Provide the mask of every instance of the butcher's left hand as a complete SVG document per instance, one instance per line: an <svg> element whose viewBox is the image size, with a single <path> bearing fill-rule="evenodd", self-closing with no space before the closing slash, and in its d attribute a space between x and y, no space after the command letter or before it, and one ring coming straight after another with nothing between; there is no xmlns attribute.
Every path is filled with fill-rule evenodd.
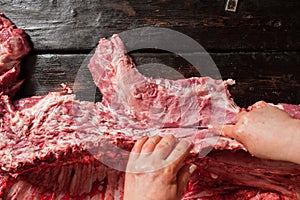
<svg viewBox="0 0 300 200"><path fill-rule="evenodd" d="M127 166L127 170L125 178L125 189L124 200L177 200L181 198L190 176L197 166L193 165L189 166L182 164L191 149L191 145L188 141L182 140L177 142L173 135L169 135L164 137L156 136L149 138L144 138L137 141L131 152Z"/></svg>

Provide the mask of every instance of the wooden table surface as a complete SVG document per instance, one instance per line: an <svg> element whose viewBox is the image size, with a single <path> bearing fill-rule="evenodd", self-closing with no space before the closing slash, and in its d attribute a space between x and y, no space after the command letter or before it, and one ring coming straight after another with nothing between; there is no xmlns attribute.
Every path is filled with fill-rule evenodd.
<svg viewBox="0 0 300 200"><path fill-rule="evenodd" d="M25 29L32 42L33 50L24 60L22 64L22 76L27 80L17 97L45 94L50 91L57 90L62 82L72 87L77 72L83 61L96 45L100 37L109 37L114 33L149 26L169 28L180 32L192 38L202 45L210 54L214 60L223 78L232 78L238 82L235 86L229 87L232 94L239 106L247 106L259 100L263 100L276 103L280 102L300 104L300 11L300 0L239 0L236 13L224 11L226 0L146 0L142 1L94 0L11 0L9 1L0 1L0 10L19 27ZM187 77L199 75L193 71L190 64L182 58L171 53L157 50L141 50L130 54L138 65L153 62L162 63L175 68Z"/></svg>

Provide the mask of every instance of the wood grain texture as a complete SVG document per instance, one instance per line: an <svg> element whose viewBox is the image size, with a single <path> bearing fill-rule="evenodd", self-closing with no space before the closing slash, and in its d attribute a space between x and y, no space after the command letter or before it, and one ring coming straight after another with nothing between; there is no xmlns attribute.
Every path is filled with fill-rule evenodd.
<svg viewBox="0 0 300 200"><path fill-rule="evenodd" d="M232 95L239 106L248 106L259 100L263 100L275 103L281 102L299 104L300 100L300 70L299 66L300 60L300 52L277 53L273 53L214 53L210 54L214 60L221 74L224 79L231 78L237 81L235 86L229 87ZM92 90L95 101L99 101L101 97L93 84L92 80L86 67L89 59L88 54L68 54L64 55L58 54L31 54L26 58L22 64L23 68L23 76L28 78L18 96L43 95L51 91L60 90L60 84L65 82L68 86L72 87L75 80L79 75L78 70L82 68L85 75L84 80L79 81L79 87L78 91ZM147 76L176 79L186 77L199 76L200 74L197 69L193 67L185 60L179 56L168 53L142 53L136 52L131 54L141 73Z"/></svg>
<svg viewBox="0 0 300 200"><path fill-rule="evenodd" d="M96 46L100 37L107 37L113 34L139 27L153 26L171 28L181 32L193 38L209 51L259 51L270 50L291 51L300 50L300 16L299 12L300 0L275 1L271 0L258 0L240 1L237 13L231 13L224 10L226 0L155 0L140 1L136 0L125 1L115 0L29 0L25 1L19 0L11 0L9 1L0 1L0 10L18 26L24 28L29 35L36 51L50 52L65 51L76 51L89 50Z"/></svg>

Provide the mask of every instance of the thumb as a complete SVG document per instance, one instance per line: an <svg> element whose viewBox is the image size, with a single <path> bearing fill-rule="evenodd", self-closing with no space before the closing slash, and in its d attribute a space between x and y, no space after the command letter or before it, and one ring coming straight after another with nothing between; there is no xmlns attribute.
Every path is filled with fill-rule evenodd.
<svg viewBox="0 0 300 200"><path fill-rule="evenodd" d="M236 138L236 135L234 130L235 126L236 125L226 125L222 126L222 127L220 131L221 134L219 134L226 137L235 138Z"/></svg>
<svg viewBox="0 0 300 200"><path fill-rule="evenodd" d="M229 125L214 125L208 129L211 132L215 134L220 135L225 137L229 137L234 138L235 134L234 129L235 125L231 125L227 124Z"/></svg>
<svg viewBox="0 0 300 200"><path fill-rule="evenodd" d="M193 164L189 165L187 165L180 169L178 173L177 178L178 194L181 196L183 193L190 178L190 177L193 173L196 170L197 166Z"/></svg>

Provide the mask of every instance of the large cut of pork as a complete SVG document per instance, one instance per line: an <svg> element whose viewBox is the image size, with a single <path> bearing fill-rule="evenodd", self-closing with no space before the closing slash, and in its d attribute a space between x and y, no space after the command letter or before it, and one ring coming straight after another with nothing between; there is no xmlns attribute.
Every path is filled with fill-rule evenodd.
<svg viewBox="0 0 300 200"><path fill-rule="evenodd" d="M234 140L213 134L208 129L197 129L197 126L209 126L214 124L235 123L237 113L241 110L233 101L227 89L228 85L234 84L233 80L217 80L207 77L200 77L178 80L154 79L144 76L138 72L132 60L127 54L123 43L117 34L109 39L101 39L95 53L88 65L95 83L103 95L103 100L97 103L76 100L76 96L65 86L61 92L51 92L47 95L25 98L12 102L7 94L10 94L8 89L15 86L16 78L11 82L0 80L0 84L6 85L0 97L0 199L14 199L18 200L41 199L47 200L62 199L95 199L116 200L123 199L124 172L129 153L136 139L147 136L173 134L179 139L191 140L195 145L185 163L195 163L198 167L191 179L182 199L196 199L200 200L213 199L227 200L234 199L300 199L300 166L292 163L259 159L251 156L241 144ZM21 56L15 56L18 50L3 54L1 46L1 54L0 70L4 73L14 68L9 60L20 61ZM287 111L295 118L300 118L300 107L296 105L281 104L276 106ZM11 40L22 41L24 53L28 52L29 48L22 31L16 31L22 34L10 34ZM1 32L11 26L9 21L2 17L0 21ZM0 34L0 41L4 41L6 34ZM248 109L255 109L260 103ZM14 31L15 27L11 27L9 31Z"/></svg>

